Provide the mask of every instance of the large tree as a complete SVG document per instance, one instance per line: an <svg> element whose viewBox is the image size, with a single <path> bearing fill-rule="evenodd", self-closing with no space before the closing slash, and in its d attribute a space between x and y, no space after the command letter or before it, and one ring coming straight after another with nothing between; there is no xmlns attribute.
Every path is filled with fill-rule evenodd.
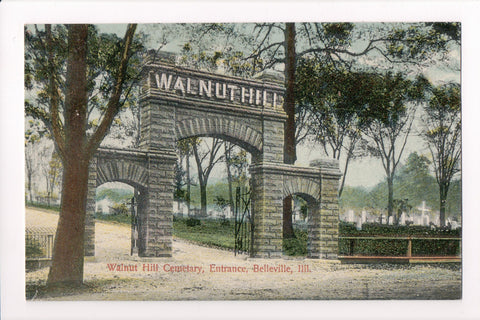
<svg viewBox="0 0 480 320"><path fill-rule="evenodd" d="M423 97L427 83L425 78L419 77L414 81L407 79L403 74L399 73L394 74L389 72L384 75L372 75L374 80L372 83L373 89L367 105L364 111L362 111L362 130L371 142L367 147L371 155L380 159L386 175L388 191L388 200L387 209L389 218L393 214L394 198L394 190L393 185L398 166L401 160L407 141L412 129L416 108Z"/></svg>
<svg viewBox="0 0 480 320"><path fill-rule="evenodd" d="M222 145L222 141L217 138L211 138L210 144L205 140L201 141L202 143L196 143L192 144L192 148L197 167L198 177L200 188L201 210L201 216L207 216L207 188L208 180L212 171L216 164L220 162L224 158L218 154Z"/></svg>
<svg viewBox="0 0 480 320"><path fill-rule="evenodd" d="M451 182L455 175L460 171L461 149L461 106L460 87L457 83L435 87L432 90L432 95L428 103L424 107L425 115L423 118L424 131L423 135L431 154L436 179L439 189L440 211L440 223L442 227L445 226L445 215L447 198Z"/></svg>
<svg viewBox="0 0 480 320"><path fill-rule="evenodd" d="M431 191L434 191L435 184L435 180L430 171L431 162L426 155L421 155L415 152L409 154L403 166L400 167L395 181L394 191L396 195L396 199L407 199L410 204L414 206L420 206L423 200L431 204L437 201L437 193Z"/></svg>
<svg viewBox="0 0 480 320"><path fill-rule="evenodd" d="M40 30L35 25L35 33L26 28L26 77L34 83L31 88L39 94L36 103L27 104L26 113L43 121L52 134L58 152L64 166L60 215L55 240L52 265L47 280L47 285L79 285L83 282L84 240L86 206L89 162L105 136L115 117L126 100L133 82L128 68L133 52L140 47L133 44L136 25L128 25L123 40L110 36L99 36L95 27L87 25L75 25L59 26L45 25L44 30ZM97 126L92 126L89 117L93 113L100 113L101 116Z"/></svg>
<svg viewBox="0 0 480 320"><path fill-rule="evenodd" d="M353 158L364 155L362 148L358 148L359 142L363 142L361 131L363 122L361 118L365 116L365 109L372 94L374 77L367 72L351 71L322 62L315 58L303 58L297 67L296 87L297 103L297 115L303 115L302 127L297 126L297 132L302 131L301 138L310 136L314 142L318 143L322 146L325 156L344 161L343 172L339 188L339 197L341 197L349 164Z"/></svg>

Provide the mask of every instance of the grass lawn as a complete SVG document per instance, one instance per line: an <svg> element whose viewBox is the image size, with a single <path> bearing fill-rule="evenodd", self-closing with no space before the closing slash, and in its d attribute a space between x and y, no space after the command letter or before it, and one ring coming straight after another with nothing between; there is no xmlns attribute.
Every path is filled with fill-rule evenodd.
<svg viewBox="0 0 480 320"><path fill-rule="evenodd" d="M176 237L196 242L207 245L212 246L230 249L234 250L234 222L227 220L223 221L219 220L202 220L183 218L175 218L173 225L173 233Z"/></svg>

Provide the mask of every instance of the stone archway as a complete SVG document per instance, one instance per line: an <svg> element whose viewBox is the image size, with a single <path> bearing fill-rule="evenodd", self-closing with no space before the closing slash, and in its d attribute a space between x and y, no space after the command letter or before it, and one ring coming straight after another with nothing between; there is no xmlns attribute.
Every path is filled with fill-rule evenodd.
<svg viewBox="0 0 480 320"><path fill-rule="evenodd" d="M338 244L338 203L337 190L340 173L337 162L331 161L314 163L315 168L305 168L283 164L285 113L283 109L284 80L267 75L251 80L214 74L178 67L172 59L164 59L152 54L146 58L142 72L140 108L140 142L138 150L100 149L95 160L91 163L86 233L86 255L94 255L94 228L92 202L94 207L94 189L97 182L115 178L134 182L145 187L143 203L146 229L143 240L146 247L141 256L172 256L173 192L174 166L176 160L175 145L177 140L194 136L210 136L232 141L251 153L252 157L251 174L252 212L254 216L253 255L257 257L278 257L282 255L282 234L283 198L285 194L300 193L307 194L318 200L317 221L312 228L313 238L310 257L336 259Z"/></svg>
<svg viewBox="0 0 480 320"><path fill-rule="evenodd" d="M196 136L217 137L231 141L238 145L252 154L256 155L261 153L263 149L263 141L261 132L241 122L219 117L210 118L204 117L202 118L192 118L179 121L177 123L175 132L177 140Z"/></svg>

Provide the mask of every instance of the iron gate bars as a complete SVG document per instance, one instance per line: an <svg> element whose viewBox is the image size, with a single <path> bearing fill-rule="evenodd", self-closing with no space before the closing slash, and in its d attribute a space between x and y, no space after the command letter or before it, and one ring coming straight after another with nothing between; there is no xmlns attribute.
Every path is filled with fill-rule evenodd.
<svg viewBox="0 0 480 320"><path fill-rule="evenodd" d="M235 220L234 229L235 238L234 245L234 254L235 256L239 253L243 252L249 254L247 255L253 256L253 244L254 240L253 237L254 219L253 215L251 211L250 202L250 191L248 188L242 189L241 187L237 187L236 189L234 213Z"/></svg>
<svg viewBox="0 0 480 320"><path fill-rule="evenodd" d="M130 207L131 205L130 211L131 209L131 255L135 255L134 254L138 255L139 249L139 228L138 209L137 211L138 204L135 199L135 196L131 198Z"/></svg>

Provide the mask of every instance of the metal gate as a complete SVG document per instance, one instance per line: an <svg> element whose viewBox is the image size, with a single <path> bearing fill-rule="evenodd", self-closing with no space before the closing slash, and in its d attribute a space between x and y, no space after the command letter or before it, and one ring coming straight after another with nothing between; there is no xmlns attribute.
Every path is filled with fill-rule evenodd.
<svg viewBox="0 0 480 320"><path fill-rule="evenodd" d="M234 213L235 222L234 227L235 238L234 249L234 254L237 255L237 253L246 253L253 257L253 237L254 219L253 215L251 211L250 192L249 188L243 188L237 187L236 191Z"/></svg>
<svg viewBox="0 0 480 320"><path fill-rule="evenodd" d="M138 216L138 201L137 201L135 196L131 198L130 206L131 220L131 255L138 255L139 251L139 240L140 220Z"/></svg>

